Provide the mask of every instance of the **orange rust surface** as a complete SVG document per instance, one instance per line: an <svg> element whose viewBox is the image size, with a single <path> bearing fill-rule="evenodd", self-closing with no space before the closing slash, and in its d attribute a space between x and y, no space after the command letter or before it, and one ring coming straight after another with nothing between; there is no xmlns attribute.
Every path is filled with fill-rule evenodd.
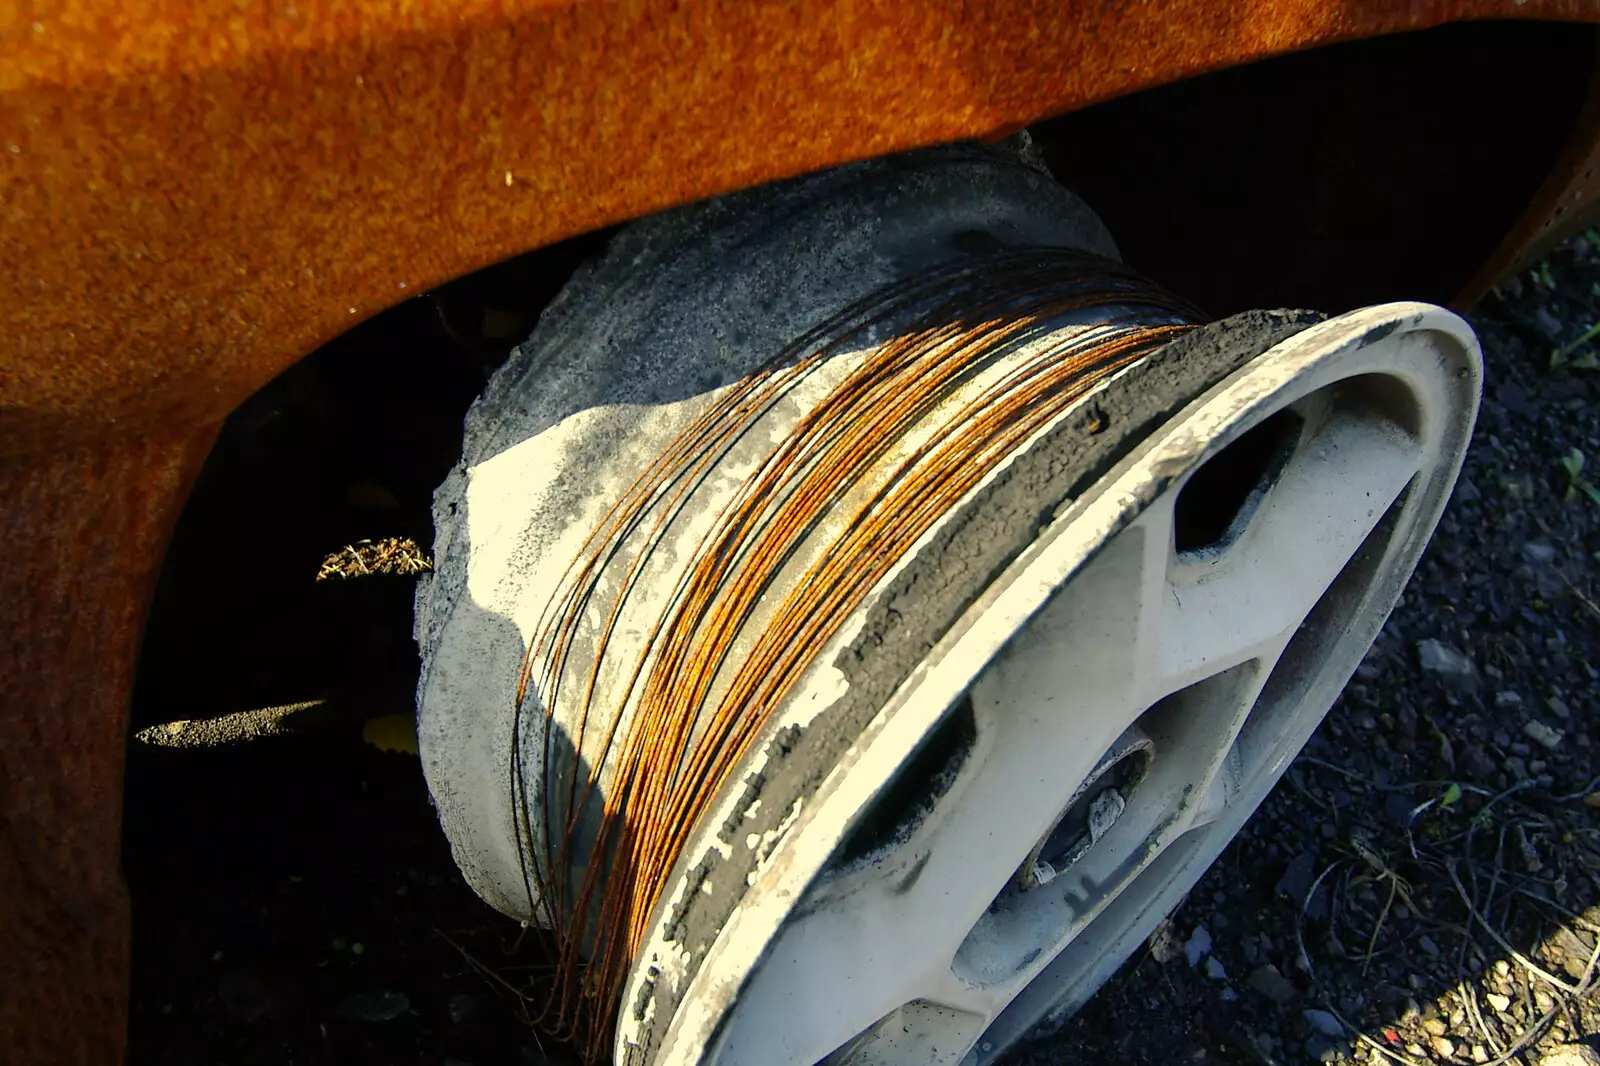
<svg viewBox="0 0 1600 1066"><path fill-rule="evenodd" d="M203 432L60 451L37 463L0 462L0 602L4 627L0 634L0 1061L21 1066L56 1062L115 1063L123 1043L127 948L127 906L119 864L126 698L132 677L142 610L178 503L209 447L210 434Z"/></svg>
<svg viewBox="0 0 1600 1066"><path fill-rule="evenodd" d="M408 294L533 246L682 201L850 159L992 131L1188 74L1297 48L1468 16L1596 17L1585 0L1153 0L867 2L432 0L21 0L0 12L0 337L0 454L163 424L216 421L254 388L316 345Z"/></svg>
<svg viewBox="0 0 1600 1066"><path fill-rule="evenodd" d="M125 710L143 606L169 529L217 421L266 379L357 321L443 280L556 239L688 200L865 156L998 131L1115 95L1288 50L1470 17L1600 18L1588 0L929 0L812 0L15 0L0 7L0 540L0 1020L0 1049L17 1062L115 1062L121 1041L126 911L116 863Z"/></svg>

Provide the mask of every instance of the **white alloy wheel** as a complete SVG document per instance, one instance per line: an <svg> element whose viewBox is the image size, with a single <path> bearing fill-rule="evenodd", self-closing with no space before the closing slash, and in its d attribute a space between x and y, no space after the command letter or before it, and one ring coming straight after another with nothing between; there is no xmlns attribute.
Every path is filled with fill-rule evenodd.
<svg viewBox="0 0 1600 1066"><path fill-rule="evenodd" d="M1045 530L900 689L791 828L792 853L764 870L696 977L657 1063L986 1064L1027 1034L1068 1019L1177 903L1269 791L1357 666L1411 573L1453 484L1475 414L1480 359L1470 330L1454 314L1403 303L1346 314L1277 344L1183 410ZM839 862L859 810L887 791L931 737L939 758L923 758L917 772L944 775L931 804L910 803L913 822L864 856Z"/></svg>
<svg viewBox="0 0 1600 1066"><path fill-rule="evenodd" d="M1481 363L1473 334L1456 315L1421 304L1388 304L1337 317L1259 311L1195 328L1184 307L1122 268L1098 219L1023 158L960 149L862 165L650 219L622 232L601 264L575 279L469 414L463 462L435 497L437 575L418 592L419 739L430 786L459 865L477 892L515 918L584 930L567 940L621 959L612 1056L626 1066L991 1063L1024 1036L1069 1018L1181 897L1267 793L1365 653L1425 546L1459 468L1476 409ZM685 751L706 736L705 708L749 720L720 775L683 755L648 810L692 811L676 820L627 810L652 780L615 769L633 723L685 721ZM621 954L577 884L640 885L634 854L657 855L656 894L629 887Z"/></svg>

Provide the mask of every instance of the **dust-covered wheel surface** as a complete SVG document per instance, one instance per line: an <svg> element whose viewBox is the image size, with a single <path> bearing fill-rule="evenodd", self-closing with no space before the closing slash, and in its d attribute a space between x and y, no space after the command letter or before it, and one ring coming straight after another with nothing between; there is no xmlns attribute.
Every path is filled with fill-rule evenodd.
<svg viewBox="0 0 1600 1066"><path fill-rule="evenodd" d="M544 1021L618 1063L987 1063L1024 1036L1069 1017L1183 894L1261 800L1361 658L1414 566L1448 494L1470 432L1480 378L1476 341L1458 317L1421 304L1384 305L1337 317L1266 311L1213 323L1114 262L1114 247L1091 213L1021 156L949 150L849 169L636 223L559 299L468 416L463 464L436 496L438 575L418 596L420 738L430 785L464 874L506 913L555 928L562 947Z"/></svg>

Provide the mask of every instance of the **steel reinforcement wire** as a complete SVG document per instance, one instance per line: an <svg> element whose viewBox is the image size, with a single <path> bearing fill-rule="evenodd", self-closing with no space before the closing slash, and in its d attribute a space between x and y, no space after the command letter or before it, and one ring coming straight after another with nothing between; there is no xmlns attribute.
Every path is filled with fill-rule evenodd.
<svg viewBox="0 0 1600 1066"><path fill-rule="evenodd" d="M623 982L690 835L814 658L914 544L995 467L1100 383L1195 326L1199 312L1116 263L1060 249L1021 249L966 259L875 293L814 329L724 392L649 464L592 530L539 618L518 678L510 771L520 859L530 906L557 935L554 977L537 1023L562 1038L578 1038L588 1063L602 1059ZM862 349L875 329L891 333L802 415L721 505L645 639L623 646L617 629L653 558L708 477L771 409L839 353ZM537 804L528 792L523 715L543 714ZM796 578L778 579L826 520L832 540ZM1017 362L971 397L956 394L1008 358ZM1104 316L1086 327L1063 329L1065 316L1098 310ZM596 824L583 824L602 780L609 775ZM558 729L567 733L574 754L563 761L551 742ZM594 631L585 662L574 648L586 625ZM866 499L847 503L851 490L876 482ZM621 680L601 699L602 672ZM758 609L770 611L755 634L747 632ZM585 773L581 756L592 739L596 755Z"/></svg>

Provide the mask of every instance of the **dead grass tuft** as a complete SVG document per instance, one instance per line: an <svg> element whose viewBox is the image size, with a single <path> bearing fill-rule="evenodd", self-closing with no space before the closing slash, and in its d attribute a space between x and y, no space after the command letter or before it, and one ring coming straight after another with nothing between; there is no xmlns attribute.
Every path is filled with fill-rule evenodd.
<svg viewBox="0 0 1600 1066"><path fill-rule="evenodd" d="M412 538L391 537L379 540L363 540L328 555L323 561L316 577L317 582L334 578L348 579L381 574L415 575L432 569L432 561Z"/></svg>

